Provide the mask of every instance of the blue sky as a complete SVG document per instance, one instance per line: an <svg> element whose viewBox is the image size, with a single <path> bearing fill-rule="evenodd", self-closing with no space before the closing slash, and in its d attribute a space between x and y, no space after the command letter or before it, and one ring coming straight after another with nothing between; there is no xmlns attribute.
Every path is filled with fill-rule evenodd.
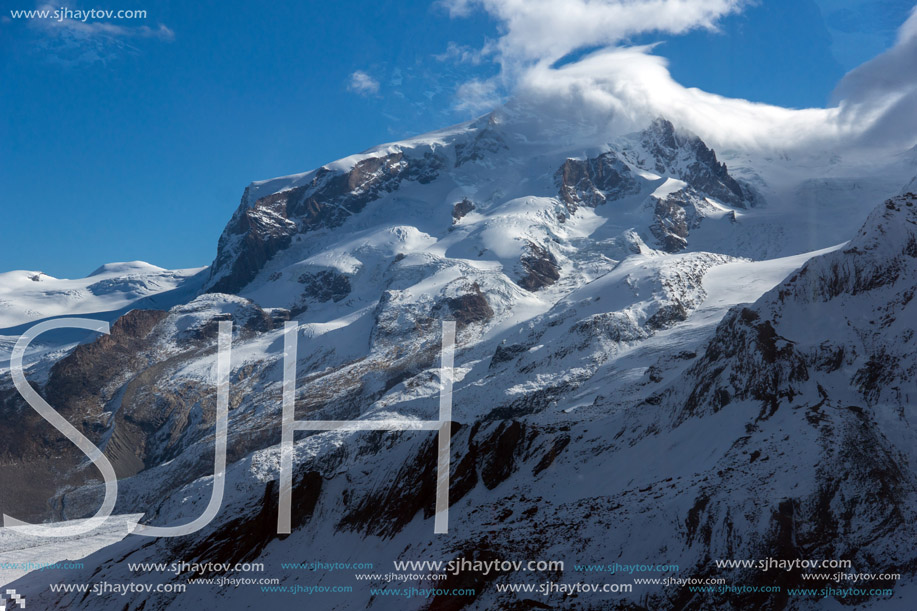
<svg viewBox="0 0 917 611"><path fill-rule="evenodd" d="M306 170L385 141L463 121L476 112L458 92L463 82L494 77L500 70L492 55L477 58L475 51L500 38L502 25L481 9L456 17L441 5L410 0L388 3L354 1L246 3L101 1L67 6L72 9L145 9L143 20L92 20L70 27L11 18L10 10L35 8L34 0L0 0L0 173L2 208L0 271L33 268L60 277L82 277L104 262L141 259L167 268L210 264L219 235L249 181ZM638 44L663 41L654 52L667 58L673 77L682 84L715 93L796 108L826 105L837 82L847 71L890 47L914 3L901 0L762 0L717 20L717 31L697 30L681 35L646 32L623 42Z"/></svg>

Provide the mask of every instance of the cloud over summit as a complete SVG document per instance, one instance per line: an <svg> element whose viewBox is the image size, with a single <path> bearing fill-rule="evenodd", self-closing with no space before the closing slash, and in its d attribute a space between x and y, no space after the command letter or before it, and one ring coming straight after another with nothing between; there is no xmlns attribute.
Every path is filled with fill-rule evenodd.
<svg viewBox="0 0 917 611"><path fill-rule="evenodd" d="M834 106L798 110L715 95L698 89L685 87L672 78L665 58L653 54L653 46L629 46L629 37L650 33L676 35L697 29L716 29L718 19L743 10L744 0L447 0L452 16L462 16L481 8L498 21L501 37L490 45L501 72L488 83L476 82L471 89L488 91L493 98L498 90L561 113L581 113L585 122L624 130L662 115L695 132L717 146L780 150L872 146L907 148L917 141L917 82L912 69L917 63L917 9L900 29L895 47L848 73L837 87ZM596 49L581 58L567 61L584 49ZM459 92L467 95L470 85L461 86Z"/></svg>

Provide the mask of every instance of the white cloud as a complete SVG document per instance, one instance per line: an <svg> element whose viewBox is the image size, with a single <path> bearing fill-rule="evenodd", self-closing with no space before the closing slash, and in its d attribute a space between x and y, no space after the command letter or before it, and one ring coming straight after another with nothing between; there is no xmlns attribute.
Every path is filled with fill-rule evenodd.
<svg viewBox="0 0 917 611"><path fill-rule="evenodd" d="M917 134L917 77L914 70L917 65L917 5L899 30L896 44L892 48L849 72L838 84L833 97L849 121L867 124L868 128L862 133L862 143L867 144L878 142L904 140Z"/></svg>
<svg viewBox="0 0 917 611"><path fill-rule="evenodd" d="M174 32L166 26L161 24L155 28L147 26L123 26L105 22L91 22L87 23L71 20L65 20L60 22L52 21L52 28L56 27L76 33L88 38L101 36L115 38L151 38L169 41L174 40Z"/></svg>
<svg viewBox="0 0 917 611"><path fill-rule="evenodd" d="M96 38L108 39L125 38L152 38L170 41L174 39L174 32L166 26L161 24L156 28L145 25L120 25L111 22L68 18L65 13L59 18L31 19L30 24L35 28L42 31L51 36L72 35L73 38L86 40ZM39 4L36 10L44 10L52 12L62 10L60 6L49 4ZM124 22L131 23L131 19Z"/></svg>
<svg viewBox="0 0 917 611"><path fill-rule="evenodd" d="M494 50L491 43L487 45L482 49L474 49L466 45L460 45L452 41L450 41L445 52L441 54L432 56L439 61L453 61L457 63L465 63L473 65L479 65L488 56L492 54Z"/></svg>
<svg viewBox="0 0 917 611"><path fill-rule="evenodd" d="M455 109L462 112L467 112L478 114L492 109L503 101L498 92L498 84L495 79L481 80L475 79L461 84L456 93L456 101Z"/></svg>
<svg viewBox="0 0 917 611"><path fill-rule="evenodd" d="M834 93L835 100L851 100L861 101L865 99L913 89L917 86L914 70L917 65L917 7L915 7L909 18L900 28L897 41L894 47L849 72L841 81Z"/></svg>
<svg viewBox="0 0 917 611"><path fill-rule="evenodd" d="M699 28L714 29L716 20L725 15L738 11L745 0L447 0L446 5L454 16L466 15L475 7L480 7L502 22L506 32L497 43L503 59L512 62L523 61L556 60L577 49L594 46L615 44L635 34L652 31L667 32L676 34Z"/></svg>
<svg viewBox="0 0 917 611"><path fill-rule="evenodd" d="M796 110L724 97L680 85L670 76L665 58L649 54L646 47L598 51L577 62L554 69L542 62L526 71L517 85L515 98L539 105L543 114L559 116L582 124L584 130L620 133L642 128L652 119L661 115L698 134L715 147L741 146L751 148L765 148L778 141L781 148L791 148L800 143L820 140L826 143L844 129L839 123L840 108Z"/></svg>
<svg viewBox="0 0 917 611"><path fill-rule="evenodd" d="M351 74L348 86L348 90L363 96L378 94L380 86L379 82L364 71L358 70Z"/></svg>
<svg viewBox="0 0 917 611"><path fill-rule="evenodd" d="M652 47L620 47L626 37L649 31L680 33L695 28L714 28L718 18L740 9L743 2L734 0L450 0L451 13L459 16L479 6L498 19L503 36L495 43L502 74L485 82L472 81L459 88L460 108L475 109L475 105L464 101L498 99L501 84L512 93L514 105L540 106L536 115L563 117L568 129L579 124L586 131L610 133L638 129L660 114L696 133L716 147L742 147L768 149L880 146L907 147L917 142L917 84L912 67L917 65L917 9L900 29L896 46L848 74L839 85L834 107L796 110L724 97L680 85L670 75L665 58L652 55ZM555 62L576 49L602 47L577 61L553 69Z"/></svg>
<svg viewBox="0 0 917 611"><path fill-rule="evenodd" d="M33 18L29 20L29 28L38 35L41 48L48 60L64 65L75 65L99 62L105 63L125 52L136 52L137 48L131 47L130 42L144 39L170 41L174 40L174 32L163 24L153 27L144 24L134 25L141 19L125 19L118 23L96 20L96 14L92 10L67 13L53 18ZM51 12L69 10L65 5L56 5L45 3L38 3L37 9ZM82 14L84 18L73 18L68 15L76 13Z"/></svg>

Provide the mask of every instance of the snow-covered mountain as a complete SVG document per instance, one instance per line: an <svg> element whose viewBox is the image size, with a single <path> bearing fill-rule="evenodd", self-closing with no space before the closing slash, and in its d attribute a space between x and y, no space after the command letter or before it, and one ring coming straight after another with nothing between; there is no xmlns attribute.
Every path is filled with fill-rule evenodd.
<svg viewBox="0 0 917 611"><path fill-rule="evenodd" d="M62 316L89 315L123 312L132 307L166 308L186 300L199 290L200 286L189 281L204 269L168 270L140 261L108 264L101 266L84 279L58 279L38 271L17 270L0 274L0 333L7 334L12 328L16 329L44 319Z"/></svg>
<svg viewBox="0 0 917 611"><path fill-rule="evenodd" d="M195 535L174 540L131 537L93 553L69 581L187 581L187 575L131 574L127 561L265 562L287 584L355 585L355 594L332 601L335 609L610 609L608 595L529 597L497 590L500 584L584 581L573 565L618 562L680 564L679 578L727 575L732 583L773 585L773 574L716 570L714 560L738 558L848 558L857 572L901 572L893 598L903 600L914 586L914 439L907 410L917 365L911 300L917 276L917 209L914 195L897 195L916 172L911 153L864 162L829 153L802 159L750 151L715 152L699 138L660 118L636 133L584 135L559 121L536 121L511 105L474 122L366 151L306 173L250 184L221 237L202 290L168 307L134 302L105 338L80 346L32 372L48 401L105 451L121 479L118 514L144 513L143 522L169 526L200 515L210 496L216 406L214 350L218 320L234 321L227 498L215 522ZM425 432L323 432L297 438L293 534L275 536L284 321L298 321L297 419L437 419L440 323L445 318L458 326L453 413L449 535L433 535L436 436ZM38 482L33 498L3 498L1 510L20 519L74 519L95 512L102 489L75 449L28 409L12 388L0 386L0 478L14 484L27 467ZM464 574L436 587L473 587L474 597L406 600L368 594L370 585L343 574L280 571L280 562L369 562L389 573L392 560L447 560L457 557L565 560L565 573ZM734 609L731 598L643 583L612 600L621 609ZM14 584L41 608L121 609L141 599L51 593L47 575L35 573ZM154 597L143 608L248 607L262 592L192 586L187 593ZM762 609L819 607L817 598L768 594L747 598ZM785 573L777 583L799 586L799 573Z"/></svg>
<svg viewBox="0 0 917 611"><path fill-rule="evenodd" d="M36 323L62 317L80 316L113 322L131 309L166 309L189 300L198 294L206 277L204 268L168 270L140 261L104 264L83 279L58 279L39 271L16 270L0 274L0 374L7 375L9 355L18 336ZM62 355L61 349L71 349L75 343L86 338L87 334L81 331L55 330L42 335L26 359L44 359L52 362Z"/></svg>

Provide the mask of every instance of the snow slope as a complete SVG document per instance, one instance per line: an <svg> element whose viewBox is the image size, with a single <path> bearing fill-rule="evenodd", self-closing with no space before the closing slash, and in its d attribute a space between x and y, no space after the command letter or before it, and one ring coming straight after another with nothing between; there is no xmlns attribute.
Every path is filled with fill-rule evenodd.
<svg viewBox="0 0 917 611"><path fill-rule="evenodd" d="M189 282L205 268L168 270L140 261L103 265L87 277L78 279L58 279L36 271L20 270L0 273L0 333L40 320L54 317L99 314L119 311L143 301L145 307L168 307L188 296L187 289L180 297L174 293L177 289L189 287Z"/></svg>

